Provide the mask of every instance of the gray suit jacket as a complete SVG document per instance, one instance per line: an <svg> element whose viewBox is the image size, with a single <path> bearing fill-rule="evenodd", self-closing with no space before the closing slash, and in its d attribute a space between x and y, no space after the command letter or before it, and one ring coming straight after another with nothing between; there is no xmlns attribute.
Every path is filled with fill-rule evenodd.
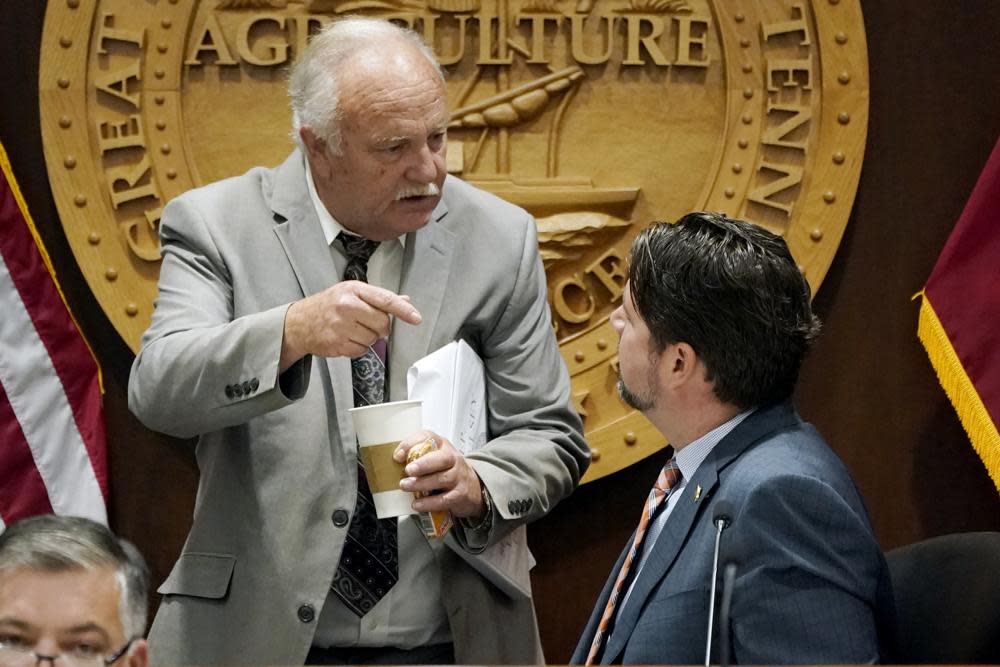
<svg viewBox="0 0 1000 667"><path fill-rule="evenodd" d="M156 311L130 373L129 406L148 427L178 437L199 436L196 453L201 475L191 533L173 570L159 591L164 597L149 636L152 659L160 664L302 664L339 559L347 528L331 520L337 510L353 511L356 494L356 440L346 409L353 406L349 359L307 357L278 377L284 313L290 303L334 285L338 277L307 191L304 160L297 151L275 170L256 168L246 174L188 192L172 201L163 212L160 231L163 257ZM534 221L526 212L450 177L441 202L426 227L407 236L400 288L424 316L421 326L395 326L390 337L390 401L406 398L405 372L415 360L460 337L468 341L485 362L490 444L469 458L492 495L497 515L490 542L546 512L573 490L590 461L579 419L569 402L570 383L551 329ZM447 548L434 544L443 575L443 593L459 663L529 663L543 660L531 598L512 599L490 584Z"/></svg>
<svg viewBox="0 0 1000 667"><path fill-rule="evenodd" d="M848 471L812 426L802 422L788 402L754 412L714 448L685 488L637 579L627 605L620 610L602 655L602 664L701 664L704 660L715 535L713 520L715 503L726 500L733 510L732 524L722 534L720 563L734 562L738 567L732 597L730 630L732 662L748 664L844 664L878 662L894 616L891 589L884 557L873 535L865 508ZM614 567L571 660L582 664L624 558L624 552ZM718 626L713 638L713 664L718 664Z"/></svg>

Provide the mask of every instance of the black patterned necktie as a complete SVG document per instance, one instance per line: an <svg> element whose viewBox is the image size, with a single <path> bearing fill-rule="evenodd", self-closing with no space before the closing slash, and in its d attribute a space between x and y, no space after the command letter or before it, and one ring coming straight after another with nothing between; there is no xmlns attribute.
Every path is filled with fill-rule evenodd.
<svg viewBox="0 0 1000 667"><path fill-rule="evenodd" d="M356 615L363 616L385 595L398 579L397 518L378 520L372 496L360 458L357 467L358 487L355 511L351 521L339 564L331 588ZM381 338L360 357L351 361L355 408L385 401L386 340ZM380 243L343 233L338 236L344 247L348 260L343 279L367 282L367 262Z"/></svg>

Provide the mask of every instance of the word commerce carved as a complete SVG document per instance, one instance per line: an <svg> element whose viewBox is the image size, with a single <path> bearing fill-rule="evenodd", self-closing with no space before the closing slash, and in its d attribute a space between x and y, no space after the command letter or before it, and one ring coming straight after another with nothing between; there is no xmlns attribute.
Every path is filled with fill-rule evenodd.
<svg viewBox="0 0 1000 667"><path fill-rule="evenodd" d="M867 55L859 0L206 0L50 0L46 13L40 69L40 109L49 176L68 240L91 288L123 338L135 349L151 314L159 265L158 220L165 202L189 188L283 159L289 150L290 114L285 89L288 66L318 28L341 15L364 14L397 20L422 34L446 68L451 116L448 145L448 171L528 209L536 218L555 330L573 379L574 397L596 459L587 480L610 474L666 445L651 426L617 399L616 337L607 318L621 300L628 247L640 229L655 219L672 220L693 209L713 210L755 221L785 236L814 289L820 286L846 225L859 178L867 125Z"/></svg>

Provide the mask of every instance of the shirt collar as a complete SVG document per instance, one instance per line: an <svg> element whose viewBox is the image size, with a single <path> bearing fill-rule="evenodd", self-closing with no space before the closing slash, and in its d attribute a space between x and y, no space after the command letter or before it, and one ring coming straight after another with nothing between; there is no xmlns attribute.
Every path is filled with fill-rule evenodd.
<svg viewBox="0 0 1000 667"><path fill-rule="evenodd" d="M675 459L684 480L692 479L697 470L718 443L733 430L748 416L754 411L748 410L738 414L690 443L675 453Z"/></svg>
<svg viewBox="0 0 1000 667"><path fill-rule="evenodd" d="M305 159L306 175L307 186L310 198L320 223L327 245L330 246L341 232L357 236L357 235L343 227L330 213L326 206L319 197L311 172L311 167L308 159ZM405 248L405 236L401 236L396 239Z"/></svg>

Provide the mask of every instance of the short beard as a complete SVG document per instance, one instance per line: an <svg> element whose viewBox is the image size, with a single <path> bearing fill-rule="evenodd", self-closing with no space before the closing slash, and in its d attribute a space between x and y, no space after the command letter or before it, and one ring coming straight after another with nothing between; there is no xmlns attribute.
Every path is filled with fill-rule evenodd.
<svg viewBox="0 0 1000 667"><path fill-rule="evenodd" d="M637 410L644 413L652 409L655 404L655 397L651 395L642 395L632 392L620 377L617 386L619 394L623 402Z"/></svg>

